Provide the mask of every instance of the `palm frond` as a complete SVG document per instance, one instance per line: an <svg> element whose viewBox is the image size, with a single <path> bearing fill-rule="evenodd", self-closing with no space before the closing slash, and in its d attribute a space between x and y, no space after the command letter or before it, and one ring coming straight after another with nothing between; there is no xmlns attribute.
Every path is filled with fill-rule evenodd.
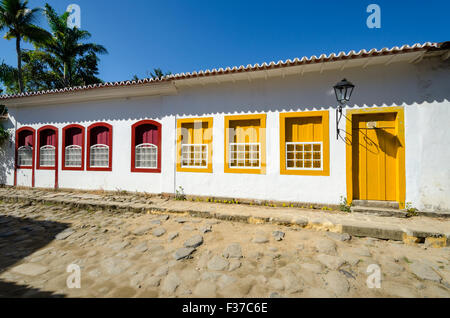
<svg viewBox="0 0 450 318"><path fill-rule="evenodd" d="M51 40L51 34L45 30L39 27L32 25L28 25L23 28L22 38L23 36L24 41L31 42L35 43L39 45L45 44Z"/></svg>

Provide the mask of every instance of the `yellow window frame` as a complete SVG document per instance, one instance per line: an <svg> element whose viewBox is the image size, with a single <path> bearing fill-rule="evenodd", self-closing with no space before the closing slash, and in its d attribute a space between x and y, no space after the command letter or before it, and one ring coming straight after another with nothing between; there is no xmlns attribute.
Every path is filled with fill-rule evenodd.
<svg viewBox="0 0 450 318"><path fill-rule="evenodd" d="M280 174L285 175L297 175L320 176L330 176L330 165L329 160L330 156L329 149L329 111L305 111L303 112L298 112L280 113L279 118L280 116ZM323 147L322 151L323 161L323 170L295 170L286 168L286 119L293 118L300 118L304 117L321 117L322 125L322 143Z"/></svg>
<svg viewBox="0 0 450 318"><path fill-rule="evenodd" d="M259 174L266 174L266 114L252 114L250 115L237 115L225 116L225 155L224 153L225 159L224 172L227 173ZM229 162L230 164L229 152L230 136L229 132L230 128L230 122L235 121L239 121L242 120L242 121L249 120L259 120L259 128L260 158L260 167L255 169L247 168L231 168Z"/></svg>
<svg viewBox="0 0 450 318"><path fill-rule="evenodd" d="M208 173L213 173L212 163L213 149L212 151L213 140L213 136L212 132L213 126L213 117L202 117L200 118L188 118L178 119L177 122L177 172L187 172ZM185 124L194 124L196 123L207 124L207 127L209 138L205 144L208 146L207 154L208 158L207 168L200 168L182 167L181 163L182 139L182 126Z"/></svg>

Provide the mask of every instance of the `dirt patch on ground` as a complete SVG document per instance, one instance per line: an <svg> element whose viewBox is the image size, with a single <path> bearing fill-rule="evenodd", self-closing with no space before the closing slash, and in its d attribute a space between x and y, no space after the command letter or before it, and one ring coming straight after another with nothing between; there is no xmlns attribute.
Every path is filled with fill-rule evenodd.
<svg viewBox="0 0 450 318"><path fill-rule="evenodd" d="M436 249L374 239L351 238L345 235L294 229L270 224L260 225L211 220L178 215L147 215L131 213L113 213L102 211L80 211L56 206L12 204L2 203L0 207L0 270L0 295L38 296L95 297L450 297L450 257L449 248ZM81 268L81 289L67 288L67 267L72 263ZM374 271L368 272L368 268L372 263L380 268L381 288L369 288L366 281ZM27 263L34 266L18 267Z"/></svg>

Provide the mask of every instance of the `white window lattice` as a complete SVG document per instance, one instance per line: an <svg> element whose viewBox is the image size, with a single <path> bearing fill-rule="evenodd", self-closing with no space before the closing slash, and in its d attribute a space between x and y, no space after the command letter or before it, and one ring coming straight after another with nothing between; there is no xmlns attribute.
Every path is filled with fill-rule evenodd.
<svg viewBox="0 0 450 318"><path fill-rule="evenodd" d="M206 168L208 165L208 144L183 144L181 151L181 166L184 168Z"/></svg>
<svg viewBox="0 0 450 318"><path fill-rule="evenodd" d="M97 144L90 147L90 167L95 168L109 168L109 146L101 144Z"/></svg>
<svg viewBox="0 0 450 318"><path fill-rule="evenodd" d="M18 148L18 166L32 166L33 152L33 148L30 146L23 146Z"/></svg>
<svg viewBox="0 0 450 318"><path fill-rule="evenodd" d="M322 142L286 142L286 168L289 170L323 170L323 165Z"/></svg>
<svg viewBox="0 0 450 318"><path fill-rule="evenodd" d="M40 148L39 161L40 166L43 167L54 167L55 165L55 147L50 145L45 145Z"/></svg>
<svg viewBox="0 0 450 318"><path fill-rule="evenodd" d="M143 168L156 169L158 164L158 147L155 145L147 143L145 143L137 146L136 145L135 158L135 167L138 168Z"/></svg>
<svg viewBox="0 0 450 318"><path fill-rule="evenodd" d="M229 158L230 162L229 163L229 168L260 168L260 143L230 143L229 148L230 155Z"/></svg>
<svg viewBox="0 0 450 318"><path fill-rule="evenodd" d="M81 167L82 165L82 147L77 145L70 145L65 148L65 166L68 167L74 167L72 168Z"/></svg>

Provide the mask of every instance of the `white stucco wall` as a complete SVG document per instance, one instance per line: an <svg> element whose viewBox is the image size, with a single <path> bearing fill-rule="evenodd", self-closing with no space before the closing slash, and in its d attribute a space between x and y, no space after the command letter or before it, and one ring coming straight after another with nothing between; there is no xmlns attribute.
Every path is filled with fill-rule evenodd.
<svg viewBox="0 0 450 318"><path fill-rule="evenodd" d="M450 128L449 124L450 116L450 106L448 102L446 103L434 103L427 105L413 105L407 108L405 113L406 131L405 133L407 137L405 150L406 154L406 179L407 201L414 203L419 206L423 210L450 210L450 147L448 146L450 141Z"/></svg>
<svg viewBox="0 0 450 318"><path fill-rule="evenodd" d="M19 169L17 172L17 186L31 187L32 185L32 170L30 169Z"/></svg>
<svg viewBox="0 0 450 318"><path fill-rule="evenodd" d="M55 171L47 170L35 170L35 187L42 188L50 188L54 187L55 183ZM19 182L20 178L18 178Z"/></svg>
<svg viewBox="0 0 450 318"><path fill-rule="evenodd" d="M403 106L405 111L406 165L406 201L419 209L436 210L450 210L450 151L448 145L450 134L448 126L450 85L449 63L438 60L425 60L418 64L395 63L388 66L373 66L336 71L263 79L250 82L244 81L179 88L177 95L140 98L119 99L108 101L14 109L10 108L11 115L18 119L18 127L30 126L36 129L44 125L53 125L59 128L61 150L61 131L64 126L75 123L88 127L91 123L103 121L113 125L113 172L77 171L59 171L59 187L64 188L123 190L156 193L166 192L173 193L180 185L185 189L185 194L337 204L342 196L346 196L346 163L345 142L336 140L335 129L335 97L331 87L339 80L346 77L357 85L349 108ZM280 175L279 136L279 112L303 110L330 110L330 176L302 176ZM267 114L267 172L263 175L224 173L224 115L262 113ZM176 135L176 119L200 116L213 117L213 173L175 173ZM131 173L131 124L143 119L152 119L162 123L162 173ZM53 178L36 172L36 186L49 185ZM12 184L11 171L7 170L6 184ZM341 128L345 129L345 122L341 122Z"/></svg>

